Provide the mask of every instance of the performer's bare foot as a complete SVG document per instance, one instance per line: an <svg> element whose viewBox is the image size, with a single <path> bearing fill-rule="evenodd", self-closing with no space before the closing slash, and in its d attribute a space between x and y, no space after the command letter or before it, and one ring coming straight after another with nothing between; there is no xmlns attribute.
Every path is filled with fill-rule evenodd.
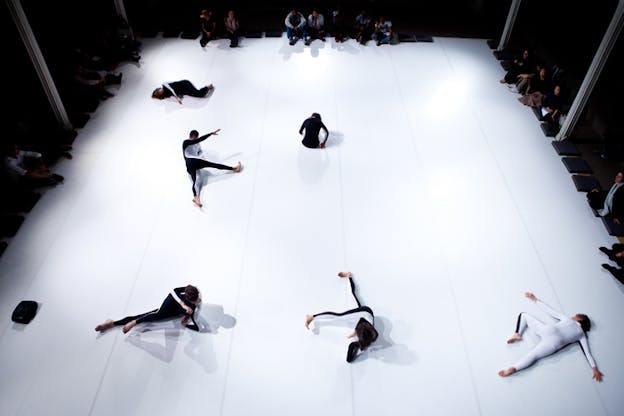
<svg viewBox="0 0 624 416"><path fill-rule="evenodd" d="M511 367L506 370L500 370L498 373L499 376L504 377L510 376L516 372L516 369L513 367Z"/></svg>
<svg viewBox="0 0 624 416"><path fill-rule="evenodd" d="M518 333L514 333L512 337L507 340L507 343L510 344L517 342L522 340L522 338L520 334Z"/></svg>
<svg viewBox="0 0 624 416"><path fill-rule="evenodd" d="M312 322L314 318L313 315L306 315L306 320L305 325L308 330L309 328L309 326L311 322Z"/></svg>
<svg viewBox="0 0 624 416"><path fill-rule="evenodd" d="M233 168L233 172L236 172L237 173L241 171L242 170L242 166L240 162L240 160L237 165Z"/></svg>
<svg viewBox="0 0 624 416"><path fill-rule="evenodd" d="M100 324L95 327L95 331L100 332L102 332L111 328L114 326L114 322L111 320L109 319L104 322L105 323Z"/></svg>
<svg viewBox="0 0 624 416"><path fill-rule="evenodd" d="M137 324L136 320L133 320L124 325L122 329L123 333L127 333L128 332Z"/></svg>
<svg viewBox="0 0 624 416"><path fill-rule="evenodd" d="M205 87L207 87L209 91L214 89L214 88L213 84L208 85Z"/></svg>
<svg viewBox="0 0 624 416"><path fill-rule="evenodd" d="M202 208L203 206L198 196L197 196L195 197L194 197L192 201L193 201L193 202L197 207Z"/></svg>
<svg viewBox="0 0 624 416"><path fill-rule="evenodd" d="M352 273L348 271L342 271L338 273L338 276L342 278L350 278L352 277Z"/></svg>

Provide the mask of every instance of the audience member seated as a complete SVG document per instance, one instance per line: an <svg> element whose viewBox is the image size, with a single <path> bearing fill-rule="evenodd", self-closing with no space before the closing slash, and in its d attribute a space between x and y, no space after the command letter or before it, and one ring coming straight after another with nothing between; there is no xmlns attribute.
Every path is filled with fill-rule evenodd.
<svg viewBox="0 0 624 416"><path fill-rule="evenodd" d="M371 27L371 19L365 10L362 10L360 14L356 17L355 22L356 39L360 44L365 45L370 37L372 32Z"/></svg>
<svg viewBox="0 0 624 416"><path fill-rule="evenodd" d="M205 47L209 41L215 39L216 29L216 21L213 19L211 10L203 9L200 14L200 26L201 34L200 43L201 47Z"/></svg>
<svg viewBox="0 0 624 416"><path fill-rule="evenodd" d="M530 79L528 86L524 95L518 99L523 104L535 108L541 108L544 95L548 92L553 90L551 83L547 75L547 71L545 67L541 67L538 74Z"/></svg>
<svg viewBox="0 0 624 416"><path fill-rule="evenodd" d="M346 34L344 26L344 15L339 5L332 13L332 26L333 34L336 42L339 43L343 42L346 38Z"/></svg>
<svg viewBox="0 0 624 416"><path fill-rule="evenodd" d="M307 39L306 20L304 16L299 12L295 9L292 9L290 13L286 16L285 21L287 36L289 40L290 45L294 45L301 37L307 44Z"/></svg>
<svg viewBox="0 0 624 416"><path fill-rule="evenodd" d="M548 122L552 124L556 124L559 115L559 110L561 106L561 102L560 97L561 89L559 85L555 85L552 91L548 93L543 97L542 102L542 106L541 110L542 116L540 120L544 122Z"/></svg>
<svg viewBox="0 0 624 416"><path fill-rule="evenodd" d="M534 65L529 52L527 48L523 52L522 57L514 60L512 65L506 74L503 79L500 80L500 83L514 84L518 81L518 77L522 74L529 74L533 73L534 69Z"/></svg>
<svg viewBox="0 0 624 416"><path fill-rule="evenodd" d="M22 151L17 144L10 144L7 148L4 162L7 175L15 184L31 187L46 186L54 185L65 180L61 175L53 174L46 166L43 161L41 153L29 151Z"/></svg>
<svg viewBox="0 0 624 416"><path fill-rule="evenodd" d="M230 47L233 48L238 47L239 41L239 34L240 26L239 21L235 14L233 10L229 10L227 15L224 20L224 23L226 31L226 35L230 40Z"/></svg>
<svg viewBox="0 0 624 416"><path fill-rule="evenodd" d="M312 12L309 16L307 21L308 27L309 37L306 43L308 45L315 39L319 39L325 42L325 37L324 16L315 9L314 8Z"/></svg>
<svg viewBox="0 0 624 416"><path fill-rule="evenodd" d="M374 28L374 32L372 36L373 41L375 41L377 46L384 44L388 44L389 41L392 35L392 24L390 21L386 20L384 16L380 16L378 21L375 24Z"/></svg>
<svg viewBox="0 0 624 416"><path fill-rule="evenodd" d="M594 189L587 193L587 199L590 206L602 217L607 216L613 217L615 222L619 223L620 219L624 218L624 192L621 192L620 189L624 183L624 172L618 172L615 177L614 183L608 191Z"/></svg>

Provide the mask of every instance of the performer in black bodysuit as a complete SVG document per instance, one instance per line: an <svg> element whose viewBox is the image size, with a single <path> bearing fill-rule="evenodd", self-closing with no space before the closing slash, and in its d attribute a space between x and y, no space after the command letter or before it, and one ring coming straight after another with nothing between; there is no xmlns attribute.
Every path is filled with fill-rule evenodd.
<svg viewBox="0 0 624 416"><path fill-rule="evenodd" d="M201 208L202 206L199 196L201 190L196 188L196 183L197 171L204 168L214 168L222 170L230 170L234 172L241 172L241 164L239 161L236 167L232 167L215 163L205 160L201 158L202 152L200 143L212 135L217 135L220 129L214 131L200 137L198 131L192 130L189 135L189 139L185 140L182 145L187 171L191 177L192 182L193 200L194 204Z"/></svg>
<svg viewBox="0 0 624 416"><path fill-rule="evenodd" d="M123 325L123 332L126 333L131 330L134 326L141 323L157 321L168 319L184 315L181 324L194 331L200 331L194 317L195 308L201 303L201 298L198 290L195 286L189 285L188 286L176 288L170 292L159 308L146 313L134 316L129 316L120 320L114 321L109 319L103 323L96 326L95 331L102 332L116 326ZM192 322L190 325L189 320Z"/></svg>
<svg viewBox="0 0 624 416"><path fill-rule="evenodd" d="M322 121L319 113L313 113L310 118L306 119L303 123L299 131L299 134L303 134L303 130L305 129L305 134L302 143L305 147L312 148L324 148L326 144L329 134L328 130ZM326 135L325 140L321 143L319 143L319 134L321 129L325 130Z"/></svg>
<svg viewBox="0 0 624 416"><path fill-rule="evenodd" d="M176 82L163 83L161 87L155 89L152 94L152 98L159 99L163 99L171 97L174 97L179 104L182 104L182 98L186 95L199 98L205 97L215 87L211 84L198 89L188 80L174 81Z"/></svg>
<svg viewBox="0 0 624 416"><path fill-rule="evenodd" d="M367 306L362 306L355 292L355 285L353 281L351 272L339 272L339 277L348 279L353 297L358 307L340 313L334 312L324 312L312 315L307 315L305 324L307 329L313 321L345 321L354 326L354 330L349 336L349 338L357 337L357 341L351 342L348 348L346 360L350 362L354 361L357 356L359 350L366 350L378 337L378 333L374 326L374 314L371 308Z"/></svg>

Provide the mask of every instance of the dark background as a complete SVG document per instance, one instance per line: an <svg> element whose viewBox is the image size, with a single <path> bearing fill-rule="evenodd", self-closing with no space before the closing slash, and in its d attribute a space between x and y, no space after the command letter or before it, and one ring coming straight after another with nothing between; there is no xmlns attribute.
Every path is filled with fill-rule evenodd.
<svg viewBox="0 0 624 416"><path fill-rule="evenodd" d="M616 0L585 2L524 0L511 36L510 48L519 50L528 47L549 66L558 65L566 70L566 95L572 100L603 36L617 4ZM373 16L384 14L399 32L415 32L439 36L474 37L498 40L502 32L511 0L370 1L351 1L340 2L348 23L364 8ZM113 0L70 0L51 2L23 0L22 4L64 101L67 95L65 85L71 77L70 57L75 47L85 47L97 40L100 33L117 22ZM210 8L220 22L227 9L232 8L238 12L243 28L263 30L283 27L283 19L293 4L306 15L315 7L329 20L336 2L322 1L233 1L229 2L186 0L125 0L129 22L138 35L156 31L197 29L199 9ZM5 61L5 101L12 109L3 113L2 118L36 120L41 128L56 123L38 79L4 2L0 12L5 50L9 59ZM579 127L573 137L580 139L623 141L620 97L624 91L619 62L623 59L621 35L587 106Z"/></svg>

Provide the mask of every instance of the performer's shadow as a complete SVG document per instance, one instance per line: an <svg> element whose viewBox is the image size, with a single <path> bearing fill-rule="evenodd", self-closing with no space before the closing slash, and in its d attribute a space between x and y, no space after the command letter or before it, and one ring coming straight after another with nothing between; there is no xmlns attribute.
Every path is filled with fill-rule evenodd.
<svg viewBox="0 0 624 416"><path fill-rule="evenodd" d="M393 325L388 319L382 316L375 316L375 327L379 333L379 337L370 347L359 354L355 361L365 360L369 358L378 360L388 364L407 365L414 363L417 359L416 354L408 348L406 344L398 344L390 336Z"/></svg>
<svg viewBox="0 0 624 416"><path fill-rule="evenodd" d="M136 328L126 339L128 343L147 352L155 358L166 363L171 363L175 354L178 344L183 333L188 334L188 341L184 346L184 353L198 363L207 373L214 372L217 368L216 356L214 352L210 338L206 338L203 334L217 334L220 328L231 329L236 325L236 319L232 316L225 313L221 305L207 304L202 304L199 310L194 315L199 328L197 332L184 328L178 319L146 324Z"/></svg>

